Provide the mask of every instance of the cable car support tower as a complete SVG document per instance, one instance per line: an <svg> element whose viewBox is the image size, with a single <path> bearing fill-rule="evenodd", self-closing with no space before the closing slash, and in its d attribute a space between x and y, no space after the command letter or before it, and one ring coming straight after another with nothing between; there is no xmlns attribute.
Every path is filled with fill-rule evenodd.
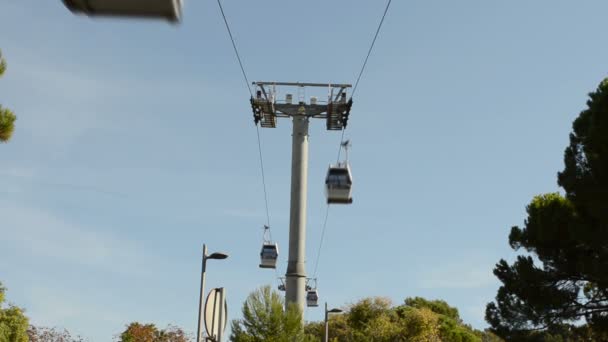
<svg viewBox="0 0 608 342"><path fill-rule="evenodd" d="M306 281L307 277L305 264L306 240L307 183L308 161L308 131L310 119L325 119L327 130L334 131L346 129L352 103L352 97L347 101L347 90L353 87L349 84L302 83L286 82L253 82L255 89L255 97L250 99L256 126L259 122L262 128L275 128L277 124L277 118L291 118L293 123L292 144L291 189L288 265L287 265L285 289L286 293L286 304L295 303L303 310L306 304ZM328 89L327 100L319 100L314 96L307 102L303 95L308 87L323 87ZM277 99L277 88L291 88L295 87L298 95L297 103L293 101L293 93L286 93L284 100Z"/></svg>

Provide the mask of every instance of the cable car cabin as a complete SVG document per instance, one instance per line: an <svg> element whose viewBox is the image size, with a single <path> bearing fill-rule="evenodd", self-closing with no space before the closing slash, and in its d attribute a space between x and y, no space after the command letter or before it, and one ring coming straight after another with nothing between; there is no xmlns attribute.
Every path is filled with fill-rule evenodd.
<svg viewBox="0 0 608 342"><path fill-rule="evenodd" d="M319 299L318 295L318 291L315 289L311 289L307 291L307 297L306 295L307 305L309 307L318 307L318 299Z"/></svg>
<svg viewBox="0 0 608 342"><path fill-rule="evenodd" d="M182 0L63 0L66 7L71 11L75 13L84 14L88 16L134 17L147 18L165 19L173 23L179 22L181 18L182 6Z"/></svg>
<svg viewBox="0 0 608 342"><path fill-rule="evenodd" d="M269 268L276 269L276 264L278 257L278 245L270 243L264 243L264 244L260 253L260 263L259 268Z"/></svg>
<svg viewBox="0 0 608 342"><path fill-rule="evenodd" d="M325 183L326 185L327 204L348 204L352 203L352 177L349 165L345 163L339 163L336 165L329 166Z"/></svg>

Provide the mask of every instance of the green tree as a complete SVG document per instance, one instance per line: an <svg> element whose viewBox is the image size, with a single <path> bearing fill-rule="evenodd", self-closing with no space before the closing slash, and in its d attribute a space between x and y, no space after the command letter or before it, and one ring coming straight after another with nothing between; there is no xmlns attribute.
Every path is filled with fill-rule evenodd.
<svg viewBox="0 0 608 342"><path fill-rule="evenodd" d="M85 340L79 336L73 337L70 332L65 329L52 328L44 327L37 327L32 325L27 329L27 334L30 342L84 342Z"/></svg>
<svg viewBox="0 0 608 342"><path fill-rule="evenodd" d="M188 342L192 340L181 328L171 325L164 329L159 329L153 324L142 324L138 322L128 324L125 330L118 337L118 342Z"/></svg>
<svg viewBox="0 0 608 342"><path fill-rule="evenodd" d="M335 342L398 342L402 341L415 342L498 342L502 340L490 333L477 331L462 323L457 309L450 306L444 301L438 300L429 300L419 297L406 299L404 305L392 306L390 300L380 297L366 298L348 306L344 313L339 315L331 315L329 319L329 340ZM306 325L306 332L314 336L319 340L324 336L324 322L313 322Z"/></svg>
<svg viewBox="0 0 608 342"><path fill-rule="evenodd" d="M0 104L0 143L8 142L12 135L14 130L14 124L16 120L16 117L12 111L6 108L3 108ZM2 55L0 50L0 77L4 74L7 65L5 60Z"/></svg>
<svg viewBox="0 0 608 342"><path fill-rule="evenodd" d="M440 317L429 309L427 308L416 308L408 307L403 313L400 324L403 328L400 332L399 336L394 336L394 341L428 342L443 341L440 335Z"/></svg>
<svg viewBox="0 0 608 342"><path fill-rule="evenodd" d="M458 311L455 307L451 307L448 303L442 300L429 300L419 297L407 298L404 305L420 309L426 308L437 314L438 314L439 334L443 341L468 342L479 341L484 335L484 333L476 332L470 327L463 324Z"/></svg>
<svg viewBox="0 0 608 342"><path fill-rule="evenodd" d="M477 330L476 334L481 338L481 342L503 342L503 340L488 329L487 329L482 332Z"/></svg>
<svg viewBox="0 0 608 342"><path fill-rule="evenodd" d="M344 315L351 330L346 336L337 336L339 341L347 340L358 341L391 341L398 340L403 334L403 326L397 323L400 318L392 308L392 302L387 298L377 297L366 298L348 307Z"/></svg>
<svg viewBox="0 0 608 342"><path fill-rule="evenodd" d="M23 309L13 305L4 306L6 288L4 288L0 282L0 342L28 342L27 330L28 328L28 319L24 314Z"/></svg>
<svg viewBox="0 0 608 342"><path fill-rule="evenodd" d="M494 302L487 304L486 318L495 333L509 340L527 341L548 340L561 341L608 340L608 126L608 79L600 83L596 91L591 93L587 105L574 122L569 145L565 151L565 169L558 174L558 183L565 191L565 196L555 193L536 196L527 207L527 217L524 228L512 227L509 237L510 246L515 250L522 249L527 251L511 265L500 259L493 272L502 283ZM574 326L582 321L586 322L587 326Z"/></svg>
<svg viewBox="0 0 608 342"><path fill-rule="evenodd" d="M459 313L457 309L448 305L448 303L442 300L428 300L424 298L420 297L416 297L412 298L410 297L405 299L405 305L408 306L418 308L427 308L434 312L438 314L443 315L456 321L461 322L459 315Z"/></svg>
<svg viewBox="0 0 608 342"><path fill-rule="evenodd" d="M272 290L270 286L264 286L250 294L243 305L242 310L243 319L233 320L231 326L232 328L231 341L238 342L288 342L313 341L305 333L300 309L295 305L288 305L286 312L284 309L284 302L281 296L278 292Z"/></svg>

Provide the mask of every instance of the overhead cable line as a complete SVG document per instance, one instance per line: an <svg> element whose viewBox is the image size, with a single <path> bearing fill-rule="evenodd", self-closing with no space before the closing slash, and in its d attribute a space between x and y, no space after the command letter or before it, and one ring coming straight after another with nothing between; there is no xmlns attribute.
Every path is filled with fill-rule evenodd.
<svg viewBox="0 0 608 342"><path fill-rule="evenodd" d="M351 94L351 98L353 97L359 83L377 39L382 26L391 4L392 0L388 0L384 12L377 28L373 39L363 64L359 73ZM322 229L321 237L319 245L313 274L313 278L316 278L320 257L325 235L327 225L330 206L331 205L327 204L325 216L323 224ZM344 137L346 128L345 126L341 133L340 143L337 155L337 163L339 163L341 154L342 146L343 141L344 143Z"/></svg>
<svg viewBox="0 0 608 342"><path fill-rule="evenodd" d="M253 94L249 85L250 84L246 75L246 73L244 69L242 61L239 54L231 31L220 0L217 0L224 22L231 40L234 51L244 78L248 90L252 98Z"/></svg>
<svg viewBox="0 0 608 342"><path fill-rule="evenodd" d="M329 203L326 208L326 211L323 225L322 230L321 237L317 253L313 276L312 278L316 278L319 262L322 248L324 240L325 234L328 218L330 206L329 207Z"/></svg>
<svg viewBox="0 0 608 342"><path fill-rule="evenodd" d="M239 65L248 90L251 96L253 96L245 70L233 36L222 5L220 0L217 1L219 7L227 30ZM256 124L256 129L258 146L260 165L263 186L265 205L267 222L266 223L269 228L270 226L270 220L268 199L265 179L265 175L263 161L260 136L259 129ZM270 236L272 240L272 236L270 235Z"/></svg>
<svg viewBox="0 0 608 342"><path fill-rule="evenodd" d="M269 236L272 241L272 234L270 230L270 221L269 208L267 192L266 184L265 179L265 175L263 161L261 145L259 129L259 128L256 124L256 129L258 145L259 157L260 163L260 167L262 180L264 193L265 207L266 211L267 225L269 228Z"/></svg>
<svg viewBox="0 0 608 342"><path fill-rule="evenodd" d="M270 227L270 222L269 207L264 168L259 128L256 124L256 129L261 175L263 187L264 195L265 206L266 216L266 227L268 227L268 231L270 240L272 240L272 233ZM218 5L228 33L239 65L246 85L248 91L253 99L253 94L251 90L249 81L245 70L233 36L222 5L220 0L217 0ZM275 280L279 282L278 272L275 267Z"/></svg>
<svg viewBox="0 0 608 342"><path fill-rule="evenodd" d="M390 6L392 0L388 0L387 4L385 9L381 20L377 28L376 32L365 59L359 74L356 81L355 85L351 94L351 99L354 94L356 90L359 83L361 77L364 71L369 58L373 49L383 23Z"/></svg>
<svg viewBox="0 0 608 342"><path fill-rule="evenodd" d="M337 163L339 162L342 148L342 143L344 142L344 138L346 127L342 130L342 132L340 140L339 149L337 155Z"/></svg>

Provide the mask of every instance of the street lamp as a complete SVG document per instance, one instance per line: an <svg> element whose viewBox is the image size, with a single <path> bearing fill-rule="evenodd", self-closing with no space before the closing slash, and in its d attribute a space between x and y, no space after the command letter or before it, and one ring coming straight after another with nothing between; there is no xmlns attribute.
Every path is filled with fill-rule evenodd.
<svg viewBox="0 0 608 342"><path fill-rule="evenodd" d="M329 328L328 319L329 313L339 313L343 312L343 310L336 308L334 308L330 310L327 309L327 302L325 302L325 330L324 341L327 342L328 342L328 338Z"/></svg>
<svg viewBox="0 0 608 342"><path fill-rule="evenodd" d="M200 342L201 335L201 331L203 315L202 315L204 295L205 278L206 266L206 261L209 259L214 259L218 260L225 259L229 256L226 254L217 252L207 256L207 248L205 244L203 244L202 270L201 275L201 281L199 303L198 321L197 336L197 342Z"/></svg>
<svg viewBox="0 0 608 342"><path fill-rule="evenodd" d="M179 22L182 10L182 0L63 0L66 7L71 11L75 13L80 13L89 16L133 17L163 19L167 20L173 23Z"/></svg>

